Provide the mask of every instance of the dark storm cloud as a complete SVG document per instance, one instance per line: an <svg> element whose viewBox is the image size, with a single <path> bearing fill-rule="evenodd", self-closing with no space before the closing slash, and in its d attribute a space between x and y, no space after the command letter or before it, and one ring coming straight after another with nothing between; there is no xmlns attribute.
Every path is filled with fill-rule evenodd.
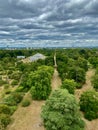
<svg viewBox="0 0 98 130"><path fill-rule="evenodd" d="M30 45L34 46L40 44L40 46L48 46L53 44L54 45L58 44L58 46L61 44L66 44L67 47L70 44L76 44L77 46L77 42L82 45L87 44L96 44L97 46L98 39L97 41L98 31L98 8L97 10L98 4L98 0L0 0L0 44L18 44L22 43L24 45Z"/></svg>

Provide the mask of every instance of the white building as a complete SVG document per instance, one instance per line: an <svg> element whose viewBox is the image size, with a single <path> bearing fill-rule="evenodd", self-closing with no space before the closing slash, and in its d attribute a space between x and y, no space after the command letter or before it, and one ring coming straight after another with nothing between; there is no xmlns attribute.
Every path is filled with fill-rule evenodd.
<svg viewBox="0 0 98 130"><path fill-rule="evenodd" d="M34 55L29 57L30 62L32 62L36 61L40 59L45 59L46 57L42 54L38 53Z"/></svg>

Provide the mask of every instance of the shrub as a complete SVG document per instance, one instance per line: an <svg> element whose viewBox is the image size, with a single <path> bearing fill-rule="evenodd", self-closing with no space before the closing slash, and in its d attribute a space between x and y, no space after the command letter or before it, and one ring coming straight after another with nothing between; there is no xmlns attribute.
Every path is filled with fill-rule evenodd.
<svg viewBox="0 0 98 130"><path fill-rule="evenodd" d="M21 102L21 101L23 98L23 94L18 92L14 92L9 95L9 96L4 99L4 102L7 102L5 103L11 106L14 106Z"/></svg>
<svg viewBox="0 0 98 130"><path fill-rule="evenodd" d="M18 106L10 106L11 114L11 115L16 111L17 107Z"/></svg>
<svg viewBox="0 0 98 130"><path fill-rule="evenodd" d="M89 119L87 120L91 120L97 118L98 118L98 93L92 90L88 91L87 91L82 94L80 98L80 105L81 111L85 112L84 113L85 118Z"/></svg>
<svg viewBox="0 0 98 130"><path fill-rule="evenodd" d="M82 88L83 84L78 82L76 85L77 90L78 89Z"/></svg>
<svg viewBox="0 0 98 130"><path fill-rule="evenodd" d="M4 87L4 89L8 89L9 88L9 84L5 84Z"/></svg>
<svg viewBox="0 0 98 130"><path fill-rule="evenodd" d="M17 105L16 101L14 100L12 95L9 96L5 98L4 97L4 101L7 105L12 106Z"/></svg>
<svg viewBox="0 0 98 130"><path fill-rule="evenodd" d="M16 90L16 92L23 92L24 87L23 86L19 86Z"/></svg>
<svg viewBox="0 0 98 130"><path fill-rule="evenodd" d="M85 78L85 74L86 74L84 69L79 67L70 67L68 73L68 78L73 79L77 82L83 84L84 84L86 79Z"/></svg>
<svg viewBox="0 0 98 130"><path fill-rule="evenodd" d="M85 116L86 119L91 120L97 118L98 118L96 115L96 113L92 111L87 111L84 116Z"/></svg>
<svg viewBox="0 0 98 130"><path fill-rule="evenodd" d="M22 91L27 92L31 88L31 85L29 85L27 83L28 82L28 75L29 75L27 72L24 75L22 75L21 82L20 82L20 87L19 87ZM21 87L21 88L20 87Z"/></svg>
<svg viewBox="0 0 98 130"><path fill-rule="evenodd" d="M73 80L69 79L65 79L62 84L61 88L64 88L68 90L70 92L68 93L74 94L77 83Z"/></svg>
<svg viewBox="0 0 98 130"><path fill-rule="evenodd" d="M19 81L17 80L13 80L11 84L13 86L18 85Z"/></svg>
<svg viewBox="0 0 98 130"><path fill-rule="evenodd" d="M0 113L7 114L11 114L11 111L9 106L2 104L0 104Z"/></svg>
<svg viewBox="0 0 98 130"><path fill-rule="evenodd" d="M29 106L30 104L30 100L26 99L23 101L22 102L22 106L25 107Z"/></svg>
<svg viewBox="0 0 98 130"><path fill-rule="evenodd" d="M1 127L5 128L11 121L11 119L9 115L4 114L0 114L0 127Z"/></svg>
<svg viewBox="0 0 98 130"><path fill-rule="evenodd" d="M98 91L98 75L97 73L94 77L93 75L92 83L96 91Z"/></svg>
<svg viewBox="0 0 98 130"><path fill-rule="evenodd" d="M75 97L71 94L70 95L66 89L62 89L54 91L46 102L44 106L42 108L41 116L44 122L44 126L46 127L46 130L84 130L84 125L85 127L83 120L81 118L79 111L79 106L76 101Z"/></svg>
<svg viewBox="0 0 98 130"><path fill-rule="evenodd" d="M15 72L13 72L11 76L12 79L19 80L21 78L21 74L23 73L17 71Z"/></svg>

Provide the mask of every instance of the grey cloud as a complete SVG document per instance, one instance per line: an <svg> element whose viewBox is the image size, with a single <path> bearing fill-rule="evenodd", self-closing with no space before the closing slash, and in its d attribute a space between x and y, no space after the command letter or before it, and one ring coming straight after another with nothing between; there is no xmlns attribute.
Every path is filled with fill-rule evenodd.
<svg viewBox="0 0 98 130"><path fill-rule="evenodd" d="M9 44L19 44L20 42L26 45L26 44L30 45L30 44L34 45L33 43L37 44L40 42L41 47L43 42L44 42L45 46L47 43L47 47L50 43L53 43L54 45L58 44L58 46L63 43L63 44L68 46L68 44L66 43L72 44L72 43L76 45L76 43L80 40L79 44L84 45L83 42L90 43L90 45L92 40L94 42L93 43L97 44L98 28L98 11L97 9L98 5L98 1L96 0L0 0L0 41L5 44L6 44L5 40L7 40Z"/></svg>

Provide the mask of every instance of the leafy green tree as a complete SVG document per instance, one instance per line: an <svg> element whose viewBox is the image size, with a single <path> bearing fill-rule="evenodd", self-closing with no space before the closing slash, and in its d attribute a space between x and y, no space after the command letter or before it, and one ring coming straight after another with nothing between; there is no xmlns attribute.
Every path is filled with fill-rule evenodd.
<svg viewBox="0 0 98 130"><path fill-rule="evenodd" d="M81 83L84 84L85 82L85 74L86 74L84 69L79 67L77 67L73 66L75 67L70 67L68 71L68 76L67 77L71 79L74 79L77 83Z"/></svg>
<svg viewBox="0 0 98 130"><path fill-rule="evenodd" d="M28 86L32 87L31 88L31 92L30 90L33 99L41 100L46 99L47 99L50 94L51 90L51 80L53 73L53 68L48 66L41 66L43 67L39 67L37 71L33 72L30 73L28 81Z"/></svg>
<svg viewBox="0 0 98 130"><path fill-rule="evenodd" d="M87 120L91 120L97 118L98 118L98 92L95 92L94 90L90 90L85 92L81 95L80 100L80 107L83 112L84 112L85 118L89 119Z"/></svg>
<svg viewBox="0 0 98 130"><path fill-rule="evenodd" d="M95 69L98 65L98 57L94 56L90 56L92 57L89 57L89 61L93 66Z"/></svg>
<svg viewBox="0 0 98 130"><path fill-rule="evenodd" d="M75 60L71 58L68 59L68 65L67 63L68 67L72 67L76 65L76 60Z"/></svg>
<svg viewBox="0 0 98 130"><path fill-rule="evenodd" d="M46 57L45 61L45 65L51 66L55 65L54 64L53 56L50 56Z"/></svg>
<svg viewBox="0 0 98 130"><path fill-rule="evenodd" d="M77 86L77 84L74 80L70 79L65 79L62 84L61 88L65 88L66 89L70 92L68 93L74 94L76 86Z"/></svg>
<svg viewBox="0 0 98 130"><path fill-rule="evenodd" d="M46 102L44 106L42 108L41 116L43 120L44 124L44 125L46 128L46 130L84 130L84 125L85 127L83 120L81 118L79 111L79 107L74 96L68 93L69 92L65 89L59 89L54 91Z"/></svg>
<svg viewBox="0 0 98 130"><path fill-rule="evenodd" d="M21 102L21 100L22 100L24 95L23 94L23 93L18 92L14 92L12 93L8 96L4 98L4 102L9 106L14 106Z"/></svg>
<svg viewBox="0 0 98 130"><path fill-rule="evenodd" d="M77 61L77 65L81 68L83 68L86 72L88 69L88 64L87 60L81 57L79 57Z"/></svg>
<svg viewBox="0 0 98 130"><path fill-rule="evenodd" d="M96 91L98 91L98 75L97 73L94 77L93 75L92 83Z"/></svg>

